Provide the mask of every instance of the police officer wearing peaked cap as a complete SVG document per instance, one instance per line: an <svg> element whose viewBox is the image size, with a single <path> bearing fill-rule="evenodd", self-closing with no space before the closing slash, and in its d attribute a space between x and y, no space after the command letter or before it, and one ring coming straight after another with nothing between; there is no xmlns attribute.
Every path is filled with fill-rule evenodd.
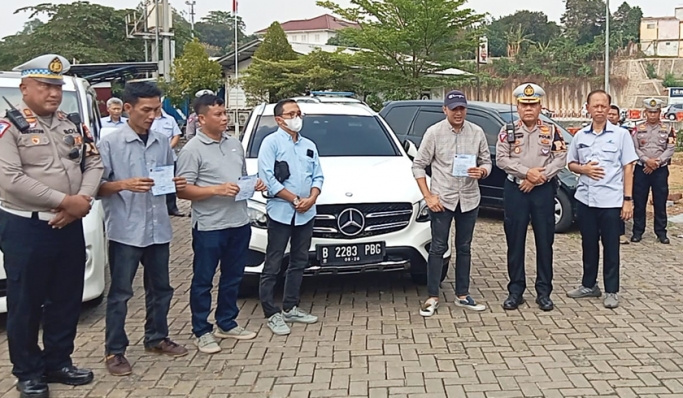
<svg viewBox="0 0 683 398"><path fill-rule="evenodd" d="M632 136L636 151L639 159L635 167L634 176L633 198L634 208L632 242L640 242L646 226L646 207L650 189L652 189L654 212L654 231L659 241L664 244L670 244L666 229L667 223L666 204L669 192L668 183L669 171L668 167L675 150L676 135L673 127L667 128L661 121L661 109L663 104L661 100L653 98L643 100L646 112L646 121L636 126L635 130Z"/></svg>
<svg viewBox="0 0 683 398"><path fill-rule="evenodd" d="M71 360L83 293L86 256L82 219L90 211L103 171L103 166L94 143L86 143L79 130L58 108L62 100L63 75L70 67L68 61L59 55L51 54L38 57L14 69L21 72L22 78L20 86L23 98L16 110L0 120L0 246L4 256L4 265L7 276L7 331L10 359L13 365L13 373L18 379L17 388L23 397L49 397L48 383L61 383L69 385L82 385L92 382L93 374L90 370L75 368ZM43 350L37 345L41 319L43 328Z"/></svg>
<svg viewBox="0 0 683 398"><path fill-rule="evenodd" d="M200 128L199 124L198 115L194 111L187 119L185 134L186 139L188 140L195 136L197 128ZM195 93L195 97L198 98L202 97L204 95L215 95L215 93L208 89L203 89Z"/></svg>
<svg viewBox="0 0 683 398"><path fill-rule="evenodd" d="M548 311L553 309L554 305L551 299L553 271L552 266L555 223L554 218L554 198L557 186L554 177L565 167L566 155L566 145L560 132L555 125L541 121L539 117L541 110L541 99L545 94L544 90L536 84L525 83L515 89L513 95L517 101L518 121L502 128L496 147L496 165L508 174L504 187L504 210L505 214L504 227L507 244L507 264L510 281L508 285L509 297L502 303L505 310L514 310L524 302L523 294L526 288L525 263L525 246L528 224L530 218L535 237L537 257L536 302L541 310Z"/></svg>

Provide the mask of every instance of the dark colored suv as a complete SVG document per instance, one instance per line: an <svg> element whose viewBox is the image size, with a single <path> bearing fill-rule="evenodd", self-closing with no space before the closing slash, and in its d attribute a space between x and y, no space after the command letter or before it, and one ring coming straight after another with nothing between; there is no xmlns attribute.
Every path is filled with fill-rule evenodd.
<svg viewBox="0 0 683 398"><path fill-rule="evenodd" d="M481 206L502 209L503 205L503 187L506 176L505 172L495 166L496 144L500 130L506 123L519 119L516 109L508 105L494 103L473 101L468 103L466 120L478 125L484 130L489 146L494 167L491 175L480 181L480 185L482 197ZM386 103L380 114L387 122L398 137L400 141L409 146L413 144L418 147L427 128L445 118L442 108L442 101L415 100L413 101L394 101ZM560 184L555 200L555 218L556 232L565 232L570 228L574 220L576 204L574 195L578 180L576 175L565 168L559 173L558 177ZM568 144L573 138L569 132L546 116L541 114L541 120L557 124Z"/></svg>

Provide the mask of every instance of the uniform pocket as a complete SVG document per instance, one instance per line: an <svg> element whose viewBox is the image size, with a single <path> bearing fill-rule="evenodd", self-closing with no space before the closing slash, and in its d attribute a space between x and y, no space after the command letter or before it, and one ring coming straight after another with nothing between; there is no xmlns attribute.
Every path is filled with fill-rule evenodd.
<svg viewBox="0 0 683 398"><path fill-rule="evenodd" d="M617 162L619 159L618 146L612 143L608 143L603 145L602 150L602 156L603 160L611 162Z"/></svg>
<svg viewBox="0 0 683 398"><path fill-rule="evenodd" d="M23 134L19 136L18 145L19 154L23 164L41 166L51 163L53 155L49 137L45 134Z"/></svg>

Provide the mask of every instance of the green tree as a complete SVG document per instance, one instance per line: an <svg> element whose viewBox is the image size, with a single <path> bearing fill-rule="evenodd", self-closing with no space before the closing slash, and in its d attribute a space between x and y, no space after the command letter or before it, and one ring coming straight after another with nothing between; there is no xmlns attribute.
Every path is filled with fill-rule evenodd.
<svg viewBox="0 0 683 398"><path fill-rule="evenodd" d="M597 36L605 31L605 21L606 5L603 0L565 0L565 11L561 18L561 22L564 26L565 34L568 38L572 39L578 45L583 45L593 42L596 36Z"/></svg>
<svg viewBox="0 0 683 398"><path fill-rule="evenodd" d="M489 50L492 57L503 57L507 55L508 43L506 36L510 31L519 27L528 41L521 46L520 52L524 52L529 48L531 43L538 43L547 44L561 34L561 28L553 21L549 21L546 13L523 10L510 15L495 19L488 24L486 28L489 41Z"/></svg>
<svg viewBox="0 0 683 398"><path fill-rule="evenodd" d="M293 50L282 28L278 22L274 22L268 29L261 44L255 52L252 59L252 63L242 76L240 82L250 102L259 102L264 101L275 102L281 99L301 94L305 88L305 83L289 79L290 75L297 73L297 60L298 56Z"/></svg>
<svg viewBox="0 0 683 398"><path fill-rule="evenodd" d="M219 56L231 51L234 45L235 27L234 28L235 20L233 14L225 11L210 11L208 15L202 18L199 22L195 24L195 31L201 42L206 43L210 49L209 54L212 56ZM245 34L246 28L242 18L237 16L238 30L238 43L242 44L252 40L256 37Z"/></svg>
<svg viewBox="0 0 683 398"><path fill-rule="evenodd" d="M331 45L342 47L350 47L357 48L358 45L346 32L351 29L357 29L355 28L343 28L345 29L338 30L335 35L328 39L326 44Z"/></svg>
<svg viewBox="0 0 683 398"><path fill-rule="evenodd" d="M610 30L614 32L620 32L621 40L619 43L620 47L625 47L630 42L638 43L640 39L640 25L643 15L642 9L639 7L631 7L627 2L623 2L614 14L613 17L614 22Z"/></svg>
<svg viewBox="0 0 683 398"><path fill-rule="evenodd" d="M217 62L210 60L208 55L204 48L197 38L187 43L184 48L182 56L174 59L171 74L171 83L164 86L166 94L171 100L172 104L178 105L188 98L196 92L202 89L208 89L216 91L223 83L221 66Z"/></svg>
<svg viewBox="0 0 683 398"><path fill-rule="evenodd" d="M68 59L83 63L91 62L138 61L144 60L143 41L126 38L125 15L132 10L121 10L81 1L68 4L57 4L47 3L19 9L14 13L29 12L29 21L40 15L45 15L50 19L44 25L33 22L26 25L23 32L5 39L0 47L0 52L4 54L0 59L2 69L19 64L41 54L53 52L61 54Z"/></svg>
<svg viewBox="0 0 683 398"><path fill-rule="evenodd" d="M466 0L386 0L382 1L370 0L351 0L351 7L344 8L331 1L319 1L318 5L328 9L345 19L360 24L360 29L348 30L344 33L360 47L370 51L361 51L354 56L358 74L366 79L367 86L391 99L417 99L424 89L447 86L454 83L454 79L436 74L441 71L458 65L455 54L460 51L474 52L477 46L478 31L466 29L483 21L483 16L464 6Z"/></svg>
<svg viewBox="0 0 683 398"><path fill-rule="evenodd" d="M344 53L340 50L335 52L326 52L318 49L305 56L299 57L296 63L291 65L291 73L288 77L291 82L293 87L300 87L303 85L305 89L321 91L329 90L336 91L356 91L359 87L358 76L354 72L352 55Z"/></svg>
<svg viewBox="0 0 683 398"><path fill-rule="evenodd" d="M267 30L263 41L254 54L254 57L263 60L273 60L277 61L286 60L293 60L297 58L297 54L293 50L281 25L277 22L273 22Z"/></svg>

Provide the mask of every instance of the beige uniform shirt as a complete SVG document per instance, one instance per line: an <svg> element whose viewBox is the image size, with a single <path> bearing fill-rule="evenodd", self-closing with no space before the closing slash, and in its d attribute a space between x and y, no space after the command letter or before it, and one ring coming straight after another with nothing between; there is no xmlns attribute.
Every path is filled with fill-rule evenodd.
<svg viewBox="0 0 683 398"><path fill-rule="evenodd" d="M90 143L84 145L84 141L76 126L67 119L65 113L57 112L51 119L51 124L47 125L51 118L39 118L22 102L18 107L31 127L23 134L7 119L0 119L0 199L2 206L17 210L43 212L58 208L66 195L82 194L94 197L98 189L103 171L103 165L96 147ZM68 154L76 147L79 151L77 158L71 159ZM85 156L85 165L83 173L81 169L81 156Z"/></svg>
<svg viewBox="0 0 683 398"><path fill-rule="evenodd" d="M672 157L675 151L675 145L676 137L673 129L668 129L661 123L653 125L646 122L636 125L636 129L632 136L636 151L640 161L643 165L649 159L658 159L661 166L662 165L668 164Z"/></svg>
<svg viewBox="0 0 683 398"><path fill-rule="evenodd" d="M526 179L526 175L530 168L545 167L545 175L550 179L557 175L566 165L567 148L561 133L555 125L538 120L537 124L530 129L520 121L516 123L514 133L515 139L513 143L509 142L505 125L499 135L499 139L496 145L496 158L497 166L508 174L520 180Z"/></svg>

